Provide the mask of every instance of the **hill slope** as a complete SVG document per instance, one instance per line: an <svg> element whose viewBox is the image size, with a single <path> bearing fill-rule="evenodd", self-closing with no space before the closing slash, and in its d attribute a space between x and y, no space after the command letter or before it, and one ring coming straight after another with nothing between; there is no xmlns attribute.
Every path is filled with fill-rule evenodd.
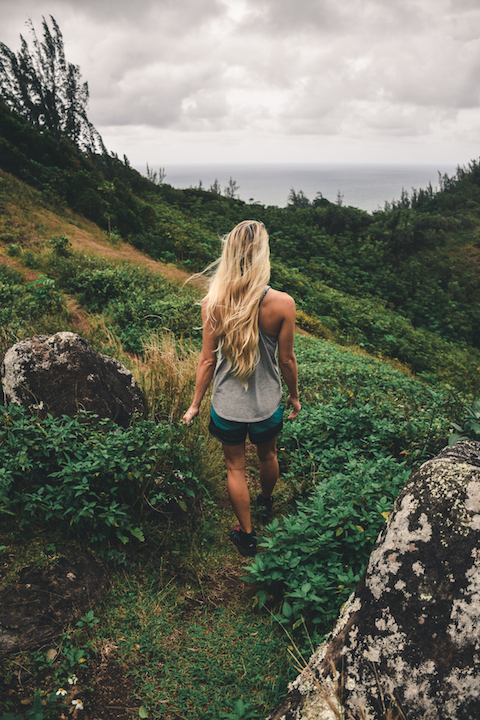
<svg viewBox="0 0 480 720"><path fill-rule="evenodd" d="M186 277L169 265L173 262L187 274L204 268L219 255L219 237L239 221L253 216L265 222L271 236L273 286L293 294L297 303L299 324L310 332L346 344L354 344L374 355L395 359L428 380L440 379L466 392L480 393L480 239L479 171L476 164L453 180L443 180L441 193L423 191L410 198L405 196L387 212L370 215L354 208L341 207L322 199L312 206L279 208L250 204L197 189L177 190L167 185L156 186L113 155L83 155L66 141L58 142L47 134L40 135L0 104L0 166L30 186L3 175L0 191L3 205L0 242L5 246L17 244L29 251L28 243L51 239L51 235L65 235L74 248L91 251L116 261L136 257L139 265L157 271L158 266L123 245L111 246L121 238L163 264L163 274L173 279ZM43 270L64 293L75 293L73 280L44 265ZM81 213L98 227L74 216L70 213ZM145 316L155 310L145 298ZM98 245L91 246L90 235Z"/></svg>

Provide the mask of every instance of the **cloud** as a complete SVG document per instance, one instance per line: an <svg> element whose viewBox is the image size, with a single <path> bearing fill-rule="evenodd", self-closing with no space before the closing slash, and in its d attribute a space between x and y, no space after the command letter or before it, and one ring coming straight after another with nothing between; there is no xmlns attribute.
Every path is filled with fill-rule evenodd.
<svg viewBox="0 0 480 720"><path fill-rule="evenodd" d="M15 50L19 47L18 33L25 32L24 21L30 16L40 34L42 14L55 16L64 36L67 59L79 65L90 88L90 117L98 129L120 137L131 126L132 134L169 131L171 137L220 137L264 138L280 143L289 138L313 137L355 141L430 138L464 133L473 138L480 108L480 8L477 0L355 0L341 3L336 0L215 0L84 0L0 0L2 19L0 39Z"/></svg>

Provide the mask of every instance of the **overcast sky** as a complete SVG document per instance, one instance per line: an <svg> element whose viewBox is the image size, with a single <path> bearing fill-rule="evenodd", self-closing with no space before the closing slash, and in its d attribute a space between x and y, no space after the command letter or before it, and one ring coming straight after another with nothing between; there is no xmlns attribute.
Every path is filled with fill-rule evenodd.
<svg viewBox="0 0 480 720"><path fill-rule="evenodd" d="M79 65L90 90L89 115L109 150L128 157L133 164L165 165L186 162L342 162L463 164L480 156L480 0L213 0L0 0L0 40L16 52L20 47L19 33L30 39L24 22L30 17L41 36L41 17L55 16L63 34L67 60Z"/></svg>

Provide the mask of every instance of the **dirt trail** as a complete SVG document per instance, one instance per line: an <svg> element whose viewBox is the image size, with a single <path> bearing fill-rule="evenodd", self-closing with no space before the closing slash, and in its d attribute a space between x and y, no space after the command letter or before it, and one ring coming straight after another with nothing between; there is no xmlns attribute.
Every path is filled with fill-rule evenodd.
<svg viewBox="0 0 480 720"><path fill-rule="evenodd" d="M18 219L18 207L13 205L5 208L6 213L10 215L15 226L22 225L22 244L25 248L30 245L37 246L55 235L67 237L75 251L88 255L99 256L114 262L126 262L146 268L151 272L161 274L166 280L182 284L188 280L191 274L173 266L154 260L129 244L120 240L114 244L108 241L104 232L93 223L71 213L67 213L67 217L60 217L48 209L36 207L30 210L28 219ZM37 273L28 270L20 263L14 259L7 256L5 247L0 246L0 262L20 270L25 278L31 281L37 277ZM196 278L190 282L195 286L200 287L205 286L205 281L201 278Z"/></svg>

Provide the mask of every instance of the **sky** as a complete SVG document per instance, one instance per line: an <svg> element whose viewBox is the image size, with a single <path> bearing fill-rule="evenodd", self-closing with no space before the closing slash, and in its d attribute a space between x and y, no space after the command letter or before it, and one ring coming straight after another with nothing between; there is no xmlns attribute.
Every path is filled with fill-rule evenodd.
<svg viewBox="0 0 480 720"><path fill-rule="evenodd" d="M26 21L30 18L40 37L42 17L54 16L63 34L67 61L77 64L90 89L89 117L102 136L108 150L128 157L133 165L163 166L178 163L303 163L462 164L480 156L480 0L212 0L0 0L0 40L16 53L20 48L20 34L31 41Z"/></svg>

